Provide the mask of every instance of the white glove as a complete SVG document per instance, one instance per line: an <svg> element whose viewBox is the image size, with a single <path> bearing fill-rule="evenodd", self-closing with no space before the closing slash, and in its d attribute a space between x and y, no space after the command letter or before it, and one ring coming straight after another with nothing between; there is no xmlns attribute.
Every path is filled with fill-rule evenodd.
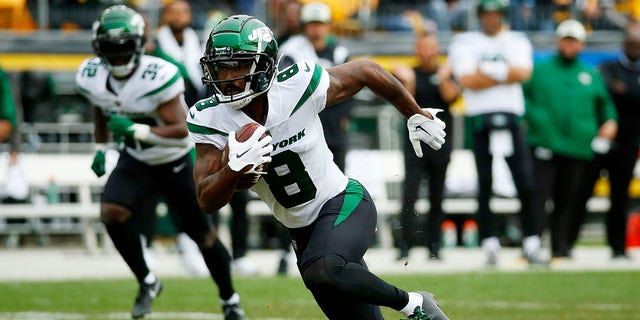
<svg viewBox="0 0 640 320"><path fill-rule="evenodd" d="M509 67L507 63L503 61L482 61L479 65L479 69L481 73L501 83L507 80L509 72Z"/></svg>
<svg viewBox="0 0 640 320"><path fill-rule="evenodd" d="M229 146L228 165L233 171L245 173L263 174L264 172L254 170L259 166L271 161L270 153L272 150L271 142L272 138L269 134L260 140L261 137L266 131L265 127L260 126L246 142L237 142L235 135L235 131L229 132L228 142Z"/></svg>
<svg viewBox="0 0 640 320"><path fill-rule="evenodd" d="M407 124L409 135L409 139L417 156L421 158L423 154L420 142L424 142L435 150L439 150L445 141L445 135L444 128L446 127L445 123L436 116L437 113L443 111L442 109L424 108L427 111L433 116L432 120L421 114L415 114L408 119Z"/></svg>
<svg viewBox="0 0 640 320"><path fill-rule="evenodd" d="M608 139L598 136L596 136L591 142L591 146L593 151L598 154L606 154L610 151L612 142Z"/></svg>

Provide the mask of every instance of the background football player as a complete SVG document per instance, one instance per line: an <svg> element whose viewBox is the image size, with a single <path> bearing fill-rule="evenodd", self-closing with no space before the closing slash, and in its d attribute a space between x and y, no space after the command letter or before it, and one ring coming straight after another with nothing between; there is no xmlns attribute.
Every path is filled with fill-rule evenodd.
<svg viewBox="0 0 640 320"><path fill-rule="evenodd" d="M216 229L210 225L206 216L197 203L192 173L193 167L189 152L193 146L187 137L188 133L185 121L186 109L183 96L184 83L176 66L164 60L143 54L145 39L143 17L127 6L118 5L107 8L94 23L92 45L98 57L90 58L83 62L76 75L77 90L95 107L95 136L98 147L91 167L98 176L105 174L105 158L104 145L108 140L109 130L117 143L122 146L117 164L109 176L101 196L101 218L115 246L139 282L139 290L132 312L132 318L139 318L150 312L153 299L159 295L163 287L160 281L149 269L143 257L143 252L139 231L131 220L133 215L140 214L141 206L158 193L162 194L172 212L176 215L187 234L198 244L211 275L218 286L221 301L226 319L243 319L243 312L239 304L240 298L233 288L230 273L230 256L228 251L218 239Z"/></svg>

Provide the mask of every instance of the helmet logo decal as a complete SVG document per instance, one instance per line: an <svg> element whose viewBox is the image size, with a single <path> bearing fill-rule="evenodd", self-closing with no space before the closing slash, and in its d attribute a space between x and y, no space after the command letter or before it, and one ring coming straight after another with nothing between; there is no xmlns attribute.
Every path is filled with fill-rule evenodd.
<svg viewBox="0 0 640 320"><path fill-rule="evenodd" d="M248 36L248 40L253 41L257 41L258 43L258 52L262 52L262 43L265 42L269 42L273 40L273 35L271 31L268 27L264 26L266 27L261 27L253 30L251 35Z"/></svg>
<svg viewBox="0 0 640 320"><path fill-rule="evenodd" d="M112 37L118 36L124 33L125 31L125 29L121 27L122 28L116 28L108 30L107 29L107 34Z"/></svg>

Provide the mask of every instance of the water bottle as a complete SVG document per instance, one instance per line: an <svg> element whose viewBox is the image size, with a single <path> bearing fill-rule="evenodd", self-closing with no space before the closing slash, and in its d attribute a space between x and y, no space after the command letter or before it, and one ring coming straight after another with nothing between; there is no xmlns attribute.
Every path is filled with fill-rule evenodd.
<svg viewBox="0 0 640 320"><path fill-rule="evenodd" d="M453 221L449 220L445 220L441 225L442 237L442 248L451 248L457 246L457 229L456 225Z"/></svg>
<svg viewBox="0 0 640 320"><path fill-rule="evenodd" d="M478 232L478 226L476 222L472 219L468 219L463 223L462 234L462 240L465 247L469 248L473 248L478 246L479 239Z"/></svg>
<svg viewBox="0 0 640 320"><path fill-rule="evenodd" d="M49 180L49 183L46 191L47 203L50 204L55 204L60 203L60 196L59 189L55 180L52 176Z"/></svg>

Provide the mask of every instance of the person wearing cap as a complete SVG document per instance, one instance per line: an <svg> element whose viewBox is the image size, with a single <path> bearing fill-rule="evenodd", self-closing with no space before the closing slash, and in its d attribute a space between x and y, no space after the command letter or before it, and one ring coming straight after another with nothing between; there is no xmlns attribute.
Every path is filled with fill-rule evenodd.
<svg viewBox="0 0 640 320"><path fill-rule="evenodd" d="M640 141L640 109L638 102L640 98L640 35L640 23L632 23L625 28L625 35L622 44L622 51L615 60L605 62L598 67L615 105L618 116L618 131L611 145L609 152L601 154L596 154L587 174L583 176L585 182L580 184L582 188L577 197L576 212L576 223L570 231L570 244L573 245L579 237L579 232L587 213L586 204L588 200L592 195L594 185L599 178L602 170L606 170L610 187L609 199L611 204L605 218L606 232L606 239L611 250L611 259L616 260L629 260L626 249L627 213L629 209L629 187L633 172L638 156Z"/></svg>
<svg viewBox="0 0 640 320"><path fill-rule="evenodd" d="M411 144L407 133L403 137L403 147L404 171L408 173L402 183L402 203L399 218L397 246L399 250L398 260L406 261L409 257L409 251L419 243L418 237L421 232L425 234L423 243L427 246L429 261L438 261L442 259L440 252L442 235L441 226L445 216L442 206L445 188L445 179L452 152L453 120L451 112L451 106L459 96L460 92L459 87L453 80L450 66L446 64L439 64L440 48L437 31L424 28L415 31L414 53L419 63L414 67L403 65L397 65L393 67L392 74L398 78L413 95L419 105L426 107L436 106L443 109L439 117L446 123L445 132L449 139L445 142L440 150L430 150L424 153L423 157L418 157L413 153ZM429 208L425 219L415 209L415 204L419 197L419 187L423 180L428 180L428 194ZM427 221L423 225L418 222Z"/></svg>
<svg viewBox="0 0 640 320"><path fill-rule="evenodd" d="M501 246L497 235L498 231L495 215L488 204L493 193L493 163L497 161L505 161L509 168L521 207L519 212L523 236L522 242L523 256L530 265L541 263L538 256L541 246L539 227L541 213L533 210L533 197L534 179L530 153L527 147L520 119L524 112L524 100L520 84L529 79L533 64L532 45L524 33L505 30L502 25L506 6L501 0L481 0L477 8L477 14L482 30L464 32L453 37L448 52L449 63L452 67L454 76L462 88L467 124L473 141L472 145L478 177L478 192L476 197L478 205L476 216L482 248L487 255L487 262L490 267L496 265Z"/></svg>
<svg viewBox="0 0 640 320"><path fill-rule="evenodd" d="M565 20L556 29L556 41L557 53L551 57L535 64L531 79L522 86L526 101L526 111L525 118L528 129L527 139L534 157L534 170L536 178L535 206L539 210L544 210L547 200L551 200L553 204L549 220L552 262L571 257L570 230L575 229L577 222L573 211L582 176L596 153L606 153L608 148L607 142L615 137L617 129L617 118L615 108L601 76L595 68L581 61L578 54L584 49L587 34L582 24L575 20Z"/></svg>

